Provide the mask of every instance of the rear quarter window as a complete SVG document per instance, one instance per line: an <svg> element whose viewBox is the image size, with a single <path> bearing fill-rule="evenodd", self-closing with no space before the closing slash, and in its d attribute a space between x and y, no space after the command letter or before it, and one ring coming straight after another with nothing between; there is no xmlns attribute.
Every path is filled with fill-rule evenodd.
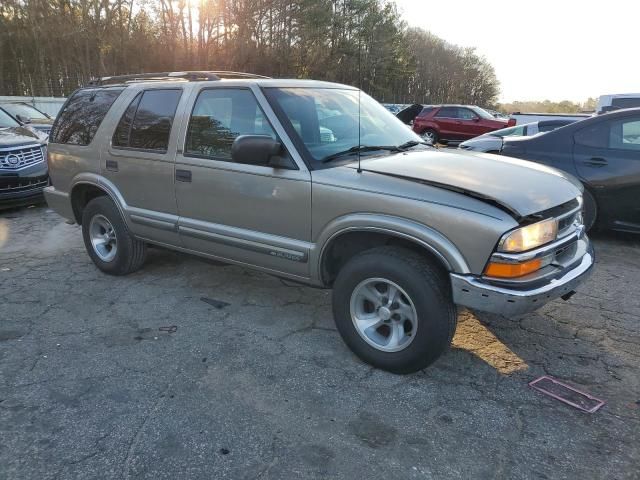
<svg viewBox="0 0 640 480"><path fill-rule="evenodd" d="M78 145L89 145L93 139L100 125L114 102L123 90L122 88L101 88L97 89L83 89L78 91L71 96L56 119L50 137L50 143Z"/></svg>

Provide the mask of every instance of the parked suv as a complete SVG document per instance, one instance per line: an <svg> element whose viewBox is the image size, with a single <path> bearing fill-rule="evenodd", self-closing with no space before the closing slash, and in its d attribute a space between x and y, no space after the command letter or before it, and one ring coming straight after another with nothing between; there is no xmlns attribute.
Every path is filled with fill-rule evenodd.
<svg viewBox="0 0 640 480"><path fill-rule="evenodd" d="M419 135L427 142L434 144L440 141L451 142L459 142L496 130L515 125L515 120L500 119L495 117L480 107L463 105L440 105L436 106L425 106L415 118L413 124L413 131Z"/></svg>
<svg viewBox="0 0 640 480"><path fill-rule="evenodd" d="M402 373L422 369L441 355L450 343L456 328L456 305L508 315L531 311L560 296L567 298L592 268L594 255L581 223L581 185L571 177L552 169L498 156L480 158L431 148L379 104L355 88L326 82L261 78L216 72L182 72L107 79L73 93L61 111L52 130L49 152L52 186L45 190L50 207L81 225L87 252L99 270L121 276L142 267L148 243L253 268L318 287L333 288L333 313L339 333L356 354L376 367Z"/></svg>
<svg viewBox="0 0 640 480"><path fill-rule="evenodd" d="M47 166L45 161L46 147L43 140L38 134L27 128L22 127L19 123L5 113L0 110L0 209L42 201L42 194L44 187L48 185L48 179Z"/></svg>

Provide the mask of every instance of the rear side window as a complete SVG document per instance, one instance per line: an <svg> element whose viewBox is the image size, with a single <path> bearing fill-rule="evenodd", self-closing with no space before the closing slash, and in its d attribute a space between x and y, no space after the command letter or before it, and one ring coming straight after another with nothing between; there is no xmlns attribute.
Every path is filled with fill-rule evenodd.
<svg viewBox="0 0 640 480"><path fill-rule="evenodd" d="M425 117L429 115L435 108L433 107L424 107L418 116L421 117Z"/></svg>
<svg viewBox="0 0 640 480"><path fill-rule="evenodd" d="M609 122L601 122L582 129L574 134L574 140L577 144L588 147L597 148L607 148L609 141Z"/></svg>
<svg viewBox="0 0 640 480"><path fill-rule="evenodd" d="M436 115L437 118L458 118L458 108L456 107L442 107L438 112Z"/></svg>
<svg viewBox="0 0 640 480"><path fill-rule="evenodd" d="M636 117L629 119L621 120L613 123L610 130L609 143L610 148L628 150L640 151L640 119Z"/></svg>
<svg viewBox="0 0 640 480"><path fill-rule="evenodd" d="M123 90L122 88L103 88L101 89L85 89L77 91L67 102L57 118L50 135L50 143L80 145L89 145L93 139L99 127L110 108Z"/></svg>
<svg viewBox="0 0 640 480"><path fill-rule="evenodd" d="M124 113L119 122L114 133L112 143L113 146L124 147L128 147L132 123L142 95L142 93L138 93L134 99L130 104Z"/></svg>
<svg viewBox="0 0 640 480"><path fill-rule="evenodd" d="M567 125L572 122L549 121L542 121L538 123L538 131L541 132L549 132L561 127Z"/></svg>
<svg viewBox="0 0 640 480"><path fill-rule="evenodd" d="M121 118L115 131L112 142L114 147L129 148L165 152L168 148L169 138L177 106L181 96L182 90L178 89L155 89L142 92L134 98Z"/></svg>

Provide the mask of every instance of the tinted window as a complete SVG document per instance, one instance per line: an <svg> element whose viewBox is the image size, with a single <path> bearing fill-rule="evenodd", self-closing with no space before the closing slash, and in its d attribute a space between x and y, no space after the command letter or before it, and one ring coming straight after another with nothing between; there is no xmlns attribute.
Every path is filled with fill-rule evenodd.
<svg viewBox="0 0 640 480"><path fill-rule="evenodd" d="M612 123L609 138L609 144L610 148L632 150L636 150L640 151L640 119L636 118L623 120Z"/></svg>
<svg viewBox="0 0 640 480"><path fill-rule="evenodd" d="M276 135L263 113L251 91L246 89L212 89L202 91L197 98L190 120L186 140L185 153L193 155L224 160L231 160L231 147L235 138L241 135L268 135L276 140ZM323 112L323 115L331 115L331 112Z"/></svg>
<svg viewBox="0 0 640 480"><path fill-rule="evenodd" d="M137 149L163 151L167 151L172 124L182 90L178 89L160 89L158 90L148 90L143 93L136 110L130 130L128 147Z"/></svg>
<svg viewBox="0 0 640 480"><path fill-rule="evenodd" d="M442 107L438 112L435 117L442 118L458 118L458 108L456 107Z"/></svg>
<svg viewBox="0 0 640 480"><path fill-rule="evenodd" d="M90 144L102 121L113 103L123 90L122 88L104 88L102 89L82 89L72 95L58 115L50 136L50 142L55 143L83 145Z"/></svg>
<svg viewBox="0 0 640 480"><path fill-rule="evenodd" d="M574 122L570 121L542 121L538 123L538 128L539 132L547 132L552 131L563 126L569 125Z"/></svg>
<svg viewBox="0 0 640 480"><path fill-rule="evenodd" d="M131 130L132 122L142 96L142 93L138 93L122 116L114 133L112 143L114 146L127 147L129 146L129 141Z"/></svg>
<svg viewBox="0 0 640 480"><path fill-rule="evenodd" d="M598 148L607 148L609 140L609 123L605 122L601 122L582 129L575 133L574 139L577 144L589 147Z"/></svg>
<svg viewBox="0 0 640 480"><path fill-rule="evenodd" d="M614 98L612 101L612 106L619 108L617 109L631 108L640 107L640 98L626 97L628 98Z"/></svg>
<svg viewBox="0 0 640 480"><path fill-rule="evenodd" d="M434 107L424 107L418 116L423 117L425 117L429 115L434 109Z"/></svg>

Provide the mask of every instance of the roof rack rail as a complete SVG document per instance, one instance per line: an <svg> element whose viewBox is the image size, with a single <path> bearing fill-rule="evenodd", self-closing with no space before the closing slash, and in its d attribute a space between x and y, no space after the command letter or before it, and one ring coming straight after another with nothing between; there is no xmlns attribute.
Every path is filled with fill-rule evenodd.
<svg viewBox="0 0 640 480"><path fill-rule="evenodd" d="M225 71L180 71L176 72L167 72L147 73L123 75L102 77L90 80L87 85L90 86L99 86L132 83L146 81L163 81L174 80L197 81L213 81L225 79L257 79L259 78L266 79L270 77L241 72Z"/></svg>

